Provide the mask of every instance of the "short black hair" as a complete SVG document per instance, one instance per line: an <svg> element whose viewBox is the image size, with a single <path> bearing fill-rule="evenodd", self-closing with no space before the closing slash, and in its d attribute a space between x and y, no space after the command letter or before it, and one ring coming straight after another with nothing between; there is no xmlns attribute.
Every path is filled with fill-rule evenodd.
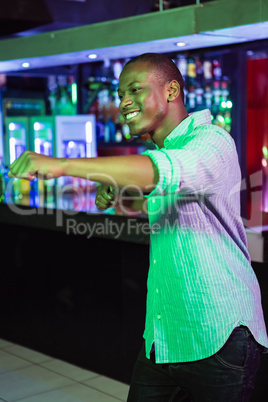
<svg viewBox="0 0 268 402"><path fill-rule="evenodd" d="M181 91L180 94L184 103L184 93L183 88L184 90L185 83L181 74L179 70L173 60L164 54L158 53L145 53L131 59L126 63L124 67L125 67L133 63L142 62L147 62L148 66L148 71L154 72L160 83L160 85L164 85L170 81L175 80L179 83Z"/></svg>

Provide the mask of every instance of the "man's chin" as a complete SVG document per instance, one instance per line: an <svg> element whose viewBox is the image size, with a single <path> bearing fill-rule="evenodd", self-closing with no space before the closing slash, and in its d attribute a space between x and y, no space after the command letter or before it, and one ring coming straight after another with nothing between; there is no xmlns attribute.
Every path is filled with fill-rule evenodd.
<svg viewBox="0 0 268 402"><path fill-rule="evenodd" d="M146 134L148 134L148 131L140 129L134 127L130 127L129 126L130 132L131 137L140 137Z"/></svg>

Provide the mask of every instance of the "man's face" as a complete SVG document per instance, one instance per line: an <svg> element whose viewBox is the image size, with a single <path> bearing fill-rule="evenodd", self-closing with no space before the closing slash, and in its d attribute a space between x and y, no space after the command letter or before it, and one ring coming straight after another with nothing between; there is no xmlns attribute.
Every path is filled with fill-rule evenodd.
<svg viewBox="0 0 268 402"><path fill-rule="evenodd" d="M167 115L168 106L167 97L167 91L165 86L161 86L153 73L147 71L147 62L136 62L125 67L120 76L118 93L121 101L119 109L124 118L126 123L129 127L131 135L142 135L148 132L152 137L156 130L161 129L165 123L165 119Z"/></svg>

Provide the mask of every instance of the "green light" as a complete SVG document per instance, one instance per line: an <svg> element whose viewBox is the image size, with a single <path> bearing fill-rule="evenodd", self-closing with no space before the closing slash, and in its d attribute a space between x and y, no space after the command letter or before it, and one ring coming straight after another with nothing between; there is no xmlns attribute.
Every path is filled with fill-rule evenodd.
<svg viewBox="0 0 268 402"><path fill-rule="evenodd" d="M71 87L72 101L73 104L77 104L77 85L76 83L72 83Z"/></svg>
<svg viewBox="0 0 268 402"><path fill-rule="evenodd" d="M219 122L224 123L224 117L220 115L218 115L217 118Z"/></svg>
<svg viewBox="0 0 268 402"><path fill-rule="evenodd" d="M231 109L233 105L231 101L229 99L226 103L226 107L230 109L230 107Z"/></svg>
<svg viewBox="0 0 268 402"><path fill-rule="evenodd" d="M221 102L221 107L224 108L228 107L226 106L226 102L224 101Z"/></svg>
<svg viewBox="0 0 268 402"><path fill-rule="evenodd" d="M268 160L268 150L266 146L265 145L262 149L263 154L266 160L267 158Z"/></svg>
<svg viewBox="0 0 268 402"><path fill-rule="evenodd" d="M130 139L131 137L131 135L130 134L126 134L125 137L126 139Z"/></svg>

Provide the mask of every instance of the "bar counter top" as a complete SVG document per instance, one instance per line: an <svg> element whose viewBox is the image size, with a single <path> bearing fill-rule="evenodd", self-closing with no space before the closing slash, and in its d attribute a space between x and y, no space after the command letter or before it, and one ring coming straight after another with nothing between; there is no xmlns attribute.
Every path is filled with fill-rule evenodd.
<svg viewBox="0 0 268 402"><path fill-rule="evenodd" d="M149 244L149 236L150 230L148 220L144 215L123 215L117 214L110 210L109 213L100 212L96 213L88 212L54 209L39 207L32 207L14 204L8 204L2 203L0 206L0 223L27 227L61 232L70 235L80 236L89 239L93 237L117 240L134 243L143 244Z"/></svg>
<svg viewBox="0 0 268 402"><path fill-rule="evenodd" d="M131 243L149 245L149 241L150 229L148 219L145 215L136 214L125 215L119 214L110 209L106 212L102 212L95 209L95 212L77 211L38 207L32 207L15 204L8 204L2 203L0 206L0 223L14 225L60 232L70 235L80 236L87 239L94 237L114 240L118 240ZM252 261L259 262L268 262L268 226L261 227L249 228L246 231L248 246Z"/></svg>

